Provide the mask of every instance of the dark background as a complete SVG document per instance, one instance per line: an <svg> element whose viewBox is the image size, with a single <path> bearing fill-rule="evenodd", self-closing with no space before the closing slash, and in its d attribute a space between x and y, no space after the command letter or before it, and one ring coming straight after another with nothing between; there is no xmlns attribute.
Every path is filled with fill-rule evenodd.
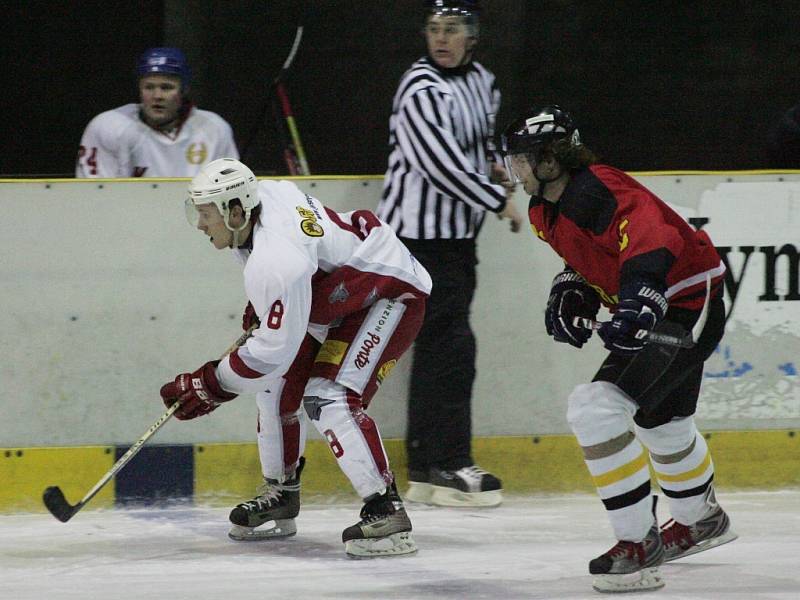
<svg viewBox="0 0 800 600"><path fill-rule="evenodd" d="M149 46L174 45L185 49L193 70L193 98L200 107L220 113L232 126L244 160L259 174L286 174L270 104L271 83L289 51L302 6L306 6L304 39L290 75L289 88L300 133L313 174L381 174L385 169L391 100L400 75L423 52L421 0L373 1L362 0L235 2L141 0L137 2L13 3L5 7L1 40L4 81L0 176L72 175L77 146L84 127L96 113L137 100L134 69L138 55ZM569 108L577 119L585 142L607 161L627 170L735 170L767 167L767 134L783 112L800 99L800 8L797 2L638 2L485 0L482 37L477 58L496 73L505 100L497 122L500 129L518 112L534 102L552 101Z"/></svg>

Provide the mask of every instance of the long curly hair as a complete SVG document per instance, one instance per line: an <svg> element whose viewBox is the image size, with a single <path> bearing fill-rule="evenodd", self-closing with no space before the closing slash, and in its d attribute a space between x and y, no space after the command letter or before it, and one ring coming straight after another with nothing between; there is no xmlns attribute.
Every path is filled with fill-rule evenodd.
<svg viewBox="0 0 800 600"><path fill-rule="evenodd" d="M575 171L586 167L599 161L599 156L582 143L572 144L569 138L561 138L550 143L545 151L550 153L563 167L570 171Z"/></svg>

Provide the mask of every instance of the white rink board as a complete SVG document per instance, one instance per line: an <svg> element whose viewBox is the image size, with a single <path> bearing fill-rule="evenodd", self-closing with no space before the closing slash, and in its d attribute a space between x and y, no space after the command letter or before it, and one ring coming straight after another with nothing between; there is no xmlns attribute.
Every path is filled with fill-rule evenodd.
<svg viewBox="0 0 800 600"><path fill-rule="evenodd" d="M186 180L2 182L0 232L6 248L2 261L0 378L5 392L0 399L0 438L4 447L130 443L163 412L157 389L179 371L192 370L222 352L240 333L240 315L245 302L239 268L225 252L218 252L186 223L182 210ZM744 429L800 426L800 360L800 301L787 300L791 270L796 284L798 264L784 257L775 262L775 301L758 300L765 292L765 248L800 247L800 175L664 175L637 176L686 217L709 217L706 227L717 246L727 246L739 290L727 337L710 363L699 411L703 427ZM542 315L551 280L561 265L554 253L527 230L512 236L505 223L489 217L479 240L479 285L472 313L479 349L473 413L474 435L519 435L569 432L564 417L567 396L575 384L589 380L605 354L596 339L581 351L551 341L544 332ZM255 441L255 402L249 396L223 406L213 416L188 423L168 423L158 434L157 443L175 443ZM376 206L382 186L380 178L298 179L303 189L339 211ZM405 393L410 357L405 357L369 408L386 438L403 437L405 428ZM743 275L744 254L739 248L753 246ZM520 193L515 200L523 210L528 201Z"/></svg>

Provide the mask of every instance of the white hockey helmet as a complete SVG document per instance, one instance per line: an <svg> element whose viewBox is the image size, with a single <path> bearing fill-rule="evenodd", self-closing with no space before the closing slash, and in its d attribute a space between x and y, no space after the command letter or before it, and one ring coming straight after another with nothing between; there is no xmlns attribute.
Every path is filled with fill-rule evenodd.
<svg viewBox="0 0 800 600"><path fill-rule="evenodd" d="M196 227L200 216L195 206L211 203L215 204L223 218L226 227L236 235L248 224L252 209L259 204L258 191L258 182L252 171L244 164L234 158L221 158L208 163L194 177L188 187L189 196L185 202L186 213L189 223ZM241 227L237 228L232 227L229 221L230 215L230 202L237 199L244 212L245 219Z"/></svg>

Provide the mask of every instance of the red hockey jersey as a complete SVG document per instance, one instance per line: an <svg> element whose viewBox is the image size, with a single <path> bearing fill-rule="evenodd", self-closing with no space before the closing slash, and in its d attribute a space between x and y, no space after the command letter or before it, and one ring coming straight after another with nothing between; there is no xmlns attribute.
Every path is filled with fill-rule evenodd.
<svg viewBox="0 0 800 600"><path fill-rule="evenodd" d="M712 295L717 294L726 268L707 234L694 229L664 202L627 174L610 166L597 164L579 171L571 178L558 203L553 204L537 196L532 197L529 208L529 217L534 234L549 245L598 292L604 304L614 311L620 291L644 282L661 288L670 305L699 310L704 302L706 274L712 277Z"/></svg>

